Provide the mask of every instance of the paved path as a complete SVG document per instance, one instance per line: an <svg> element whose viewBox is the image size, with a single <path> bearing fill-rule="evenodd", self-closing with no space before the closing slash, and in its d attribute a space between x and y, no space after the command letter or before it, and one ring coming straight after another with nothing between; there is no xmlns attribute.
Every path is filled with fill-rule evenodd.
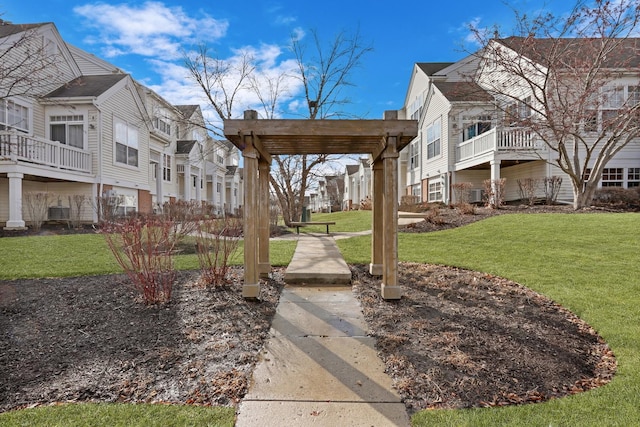
<svg viewBox="0 0 640 427"><path fill-rule="evenodd" d="M303 285L295 286L287 284L281 296L267 342L255 369L249 391L238 408L237 427L304 426L409 426L409 420L405 407L396 391L391 388L391 378L384 373L384 364L376 354L374 339L366 335L367 327L360 305L349 286ZM319 264L323 266L316 274L336 274L346 265L332 238L325 235L307 235L299 239L296 254L313 253L314 261L305 265L310 268ZM326 283L325 278L319 278L320 283ZM324 247L324 256L319 252Z"/></svg>

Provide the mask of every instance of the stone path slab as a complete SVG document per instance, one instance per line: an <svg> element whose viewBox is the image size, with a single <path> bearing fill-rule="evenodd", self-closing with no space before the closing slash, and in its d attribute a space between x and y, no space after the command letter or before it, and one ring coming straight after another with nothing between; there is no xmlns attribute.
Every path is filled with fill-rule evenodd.
<svg viewBox="0 0 640 427"><path fill-rule="evenodd" d="M239 406L236 427L261 426L409 426L409 418L399 395L391 386L391 378L384 373L384 365L377 355L373 338L366 336L366 326L360 306L350 287L341 286L317 287L287 286L283 291L267 342L255 369L249 391Z"/></svg>

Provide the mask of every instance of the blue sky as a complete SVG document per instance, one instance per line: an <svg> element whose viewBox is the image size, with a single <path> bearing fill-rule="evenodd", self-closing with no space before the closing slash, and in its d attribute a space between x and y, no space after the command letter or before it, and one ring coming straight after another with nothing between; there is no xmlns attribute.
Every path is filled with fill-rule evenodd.
<svg viewBox="0 0 640 427"><path fill-rule="evenodd" d="M54 22L65 40L118 66L175 104L206 104L199 92L184 77L183 54L204 41L220 58L232 59L239 49L249 50L262 59L261 70L267 73L291 68L291 57L286 48L292 33L308 38L310 29L316 29L324 41L331 41L340 30L353 31L356 27L374 50L365 57L361 67L355 70L350 80L355 84L347 94L353 103L347 110L358 117L381 118L384 111L402 108L413 64L417 62L455 61L464 57L463 47L476 49L469 41L469 22L483 28L498 24L507 36L515 23L513 9L528 13L534 13L544 7L558 13L569 11L570 4L565 0L513 0L507 3L500 0L413 1L345 0L328 0L317 2L283 0L277 1L225 0L193 1L147 1L101 2L69 0L0 0L0 14L2 19L16 23ZM292 114L296 107L296 93L292 93L282 109Z"/></svg>

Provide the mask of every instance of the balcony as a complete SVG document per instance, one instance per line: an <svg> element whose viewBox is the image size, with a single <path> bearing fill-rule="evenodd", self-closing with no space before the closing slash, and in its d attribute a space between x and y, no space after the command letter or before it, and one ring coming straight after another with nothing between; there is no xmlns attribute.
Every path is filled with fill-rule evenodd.
<svg viewBox="0 0 640 427"><path fill-rule="evenodd" d="M547 150L545 143L538 139L532 131L521 128L510 128L506 129L494 128L486 132L464 142L456 146L456 161L457 163L470 161L499 153L538 154Z"/></svg>
<svg viewBox="0 0 640 427"><path fill-rule="evenodd" d="M51 141L14 132L2 131L0 134L0 160L10 160L16 162L25 162L34 164L47 166L53 168L85 173L91 173L91 153L85 150L80 149L63 144L56 141Z"/></svg>

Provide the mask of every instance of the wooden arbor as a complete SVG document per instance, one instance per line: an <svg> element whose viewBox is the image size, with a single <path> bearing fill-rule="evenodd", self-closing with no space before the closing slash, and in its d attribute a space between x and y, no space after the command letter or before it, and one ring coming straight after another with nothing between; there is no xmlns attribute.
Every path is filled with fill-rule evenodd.
<svg viewBox="0 0 640 427"><path fill-rule="evenodd" d="M243 297L248 298L258 298L260 289L259 277L268 273L271 268L269 257L269 176L272 155L320 154L371 154L373 161L372 167L373 185L373 222L370 273L382 277L381 290L384 299L400 299L401 293L397 280L398 245L397 240L398 191L398 152L417 136L418 127L416 120L397 120L397 111L386 111L383 120L258 120L256 111L250 110L244 112L244 119L224 120L224 135L242 151L244 162L244 274Z"/></svg>

